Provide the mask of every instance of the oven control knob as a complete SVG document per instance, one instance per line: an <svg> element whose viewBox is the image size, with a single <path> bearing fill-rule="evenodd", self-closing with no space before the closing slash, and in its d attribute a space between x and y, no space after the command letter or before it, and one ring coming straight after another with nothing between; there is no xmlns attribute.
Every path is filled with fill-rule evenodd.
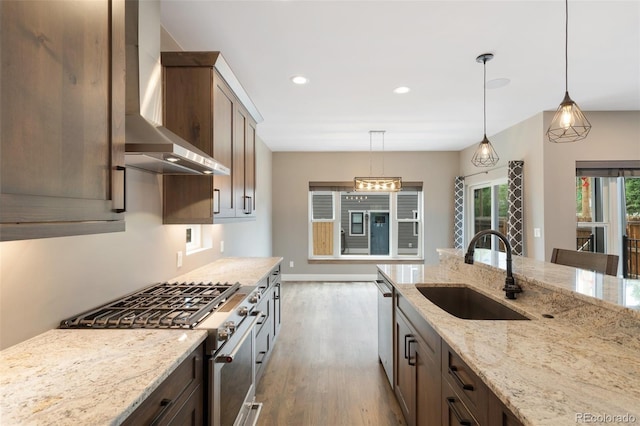
<svg viewBox="0 0 640 426"><path fill-rule="evenodd" d="M258 302L260 298L260 294L259 293L255 293L249 298L249 302L253 304L257 303Z"/></svg>
<svg viewBox="0 0 640 426"><path fill-rule="evenodd" d="M241 316L247 316L248 314L248 307L244 306L241 306L238 310L238 314Z"/></svg>
<svg viewBox="0 0 640 426"><path fill-rule="evenodd" d="M236 326L234 321L228 321L224 323L223 326L227 329L232 333L235 331Z"/></svg>
<svg viewBox="0 0 640 426"><path fill-rule="evenodd" d="M228 329L226 328L218 331L218 340L222 341L226 341L229 337L230 334Z"/></svg>

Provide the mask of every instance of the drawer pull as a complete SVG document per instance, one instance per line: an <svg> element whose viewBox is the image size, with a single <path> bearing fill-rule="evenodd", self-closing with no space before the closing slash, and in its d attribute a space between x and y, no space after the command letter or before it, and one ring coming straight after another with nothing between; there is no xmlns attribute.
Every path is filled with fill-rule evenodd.
<svg viewBox="0 0 640 426"><path fill-rule="evenodd" d="M465 390L472 391L474 390L474 386L472 384L468 384L464 383L464 382L457 373L458 369L456 366L450 366L449 369L449 373L460 387Z"/></svg>
<svg viewBox="0 0 640 426"><path fill-rule="evenodd" d="M171 406L172 406L174 401L170 399L165 398L161 400L160 405L162 407L160 411L156 417L151 421L150 425L153 426L157 425L162 419L169 410Z"/></svg>
<svg viewBox="0 0 640 426"><path fill-rule="evenodd" d="M411 353L410 353L408 359L408 365L412 366L416 366L416 361L412 362L413 357L411 355ZM409 352L412 352L411 351L411 345L412 343L416 343L418 342L414 339L410 339L408 343L409 343Z"/></svg>
<svg viewBox="0 0 640 426"><path fill-rule="evenodd" d="M448 405L450 409L453 413L456 418L456 419L461 426L471 426L473 425L472 421L468 420L469 419L464 419L456 407L456 399L452 397L447 397L446 400Z"/></svg>
<svg viewBox="0 0 640 426"><path fill-rule="evenodd" d="M260 357L259 361L257 358L256 360L256 364L262 364L263 362L267 352L265 351L260 351L258 354L259 358Z"/></svg>

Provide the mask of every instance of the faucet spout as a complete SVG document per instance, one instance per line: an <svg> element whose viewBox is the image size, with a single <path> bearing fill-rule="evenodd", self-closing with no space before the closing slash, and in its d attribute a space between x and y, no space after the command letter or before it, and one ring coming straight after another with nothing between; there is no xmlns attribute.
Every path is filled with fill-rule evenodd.
<svg viewBox="0 0 640 426"><path fill-rule="evenodd" d="M504 290L508 299L516 299L516 294L522 292L521 286L516 283L512 273L512 248L506 236L500 232L490 229L478 232L471 240L464 258L466 264L474 264L474 256L475 246L479 239L487 235L494 235L500 239L504 243L506 251L506 275Z"/></svg>

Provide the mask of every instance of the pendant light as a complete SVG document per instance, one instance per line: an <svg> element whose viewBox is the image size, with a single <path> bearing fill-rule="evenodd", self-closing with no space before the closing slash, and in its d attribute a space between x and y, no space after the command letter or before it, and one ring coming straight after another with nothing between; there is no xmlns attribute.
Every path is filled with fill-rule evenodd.
<svg viewBox="0 0 640 426"><path fill-rule="evenodd" d="M586 138L591 128L591 125L578 106L570 97L568 93L568 0L565 0L565 95L557 110L547 131L547 135L550 141L556 143L560 143L575 142Z"/></svg>
<svg viewBox="0 0 640 426"><path fill-rule="evenodd" d="M484 133L483 139L478 146L472 158L471 162L477 167L492 167L496 165L499 160L499 158L496 152L486 135L486 62L492 59L494 55L490 53L485 53L477 57L475 61L483 63L484 71L484 86L483 111Z"/></svg>
<svg viewBox="0 0 640 426"><path fill-rule="evenodd" d="M369 177L354 177L354 190L360 192L396 192L402 189L402 177L384 177L384 130L373 130L369 132L370 136L370 170ZM378 177L372 177L372 146L373 134L382 134L382 176Z"/></svg>

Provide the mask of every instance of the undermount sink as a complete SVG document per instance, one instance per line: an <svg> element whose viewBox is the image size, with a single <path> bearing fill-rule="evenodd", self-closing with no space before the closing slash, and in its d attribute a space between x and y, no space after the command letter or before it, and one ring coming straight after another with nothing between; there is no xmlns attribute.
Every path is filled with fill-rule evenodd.
<svg viewBox="0 0 640 426"><path fill-rule="evenodd" d="M462 319L477 320L529 320L529 318L490 298L468 287L460 286L453 287L433 286L423 286L415 285L423 296L442 309L452 315Z"/></svg>

